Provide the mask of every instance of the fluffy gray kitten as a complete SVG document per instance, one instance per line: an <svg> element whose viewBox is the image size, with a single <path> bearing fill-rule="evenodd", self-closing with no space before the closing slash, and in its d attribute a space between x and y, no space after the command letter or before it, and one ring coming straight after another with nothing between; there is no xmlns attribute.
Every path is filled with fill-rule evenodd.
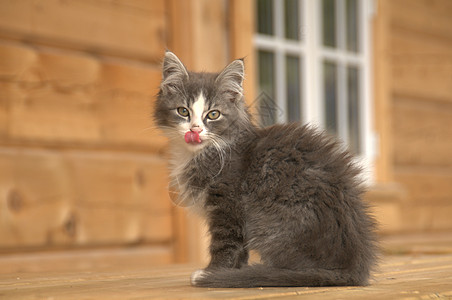
<svg viewBox="0 0 452 300"><path fill-rule="evenodd" d="M360 168L353 163L353 157L333 138L311 127L294 124L259 128L252 123L243 98L244 65L242 60L235 60L220 73L197 73L188 71L174 53L167 51L163 65L163 77L157 98L154 118L158 125L170 139L170 195L177 204L194 208L206 218L211 238L210 251L211 259L207 268L192 273L191 285L205 287L246 287L366 285L376 260L376 248L375 223L361 199L364 190L360 177ZM247 265L250 249L258 251L262 264Z"/></svg>

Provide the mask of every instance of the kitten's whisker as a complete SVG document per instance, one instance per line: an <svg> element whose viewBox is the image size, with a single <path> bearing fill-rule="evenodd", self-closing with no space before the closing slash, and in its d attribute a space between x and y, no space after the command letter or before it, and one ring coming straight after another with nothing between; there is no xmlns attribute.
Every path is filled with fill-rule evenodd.
<svg viewBox="0 0 452 300"><path fill-rule="evenodd" d="M225 163L225 148L228 147L230 151L230 147L228 144L222 137L218 135L213 133L209 133L209 136L211 140L212 144L216 151L219 157L220 166L220 170L218 172L214 177L213 175L214 178L219 175L222 171L224 167Z"/></svg>
<svg viewBox="0 0 452 300"><path fill-rule="evenodd" d="M160 132L159 128L158 128L155 126L148 126L150 127L143 128L141 131L141 133L149 131L156 131L156 133L159 133L160 134L159 130Z"/></svg>

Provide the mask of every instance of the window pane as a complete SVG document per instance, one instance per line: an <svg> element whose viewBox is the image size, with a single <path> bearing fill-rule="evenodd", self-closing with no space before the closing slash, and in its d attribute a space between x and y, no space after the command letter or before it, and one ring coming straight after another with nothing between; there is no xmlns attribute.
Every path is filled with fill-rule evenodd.
<svg viewBox="0 0 452 300"><path fill-rule="evenodd" d="M273 35L273 17L272 0L257 0L257 19L256 17L257 23L257 32L264 34Z"/></svg>
<svg viewBox="0 0 452 300"><path fill-rule="evenodd" d="M324 89L324 104L325 126L330 133L335 134L337 133L337 67L336 63L326 61L323 63Z"/></svg>
<svg viewBox="0 0 452 300"><path fill-rule="evenodd" d="M358 22L359 18L358 13L358 0L346 0L346 22L347 30L346 34L347 40L347 51L359 52L358 44L359 46L358 39Z"/></svg>
<svg viewBox="0 0 452 300"><path fill-rule="evenodd" d="M258 113L260 118L260 122L262 126L267 126L275 123L276 119L276 106L274 100L275 91L274 80L275 69L274 68L274 53L272 52L259 50L258 53L258 69L259 85L258 108Z"/></svg>
<svg viewBox="0 0 452 300"><path fill-rule="evenodd" d="M285 26L285 36L287 39L300 40L300 31L299 8L299 0L284 0Z"/></svg>
<svg viewBox="0 0 452 300"><path fill-rule="evenodd" d="M323 46L336 47L336 7L335 0L322 0L322 13L323 35Z"/></svg>
<svg viewBox="0 0 452 300"><path fill-rule="evenodd" d="M288 122L297 122L301 120L301 102L300 95L301 89L300 62L300 58L295 56L286 56L286 76L287 102Z"/></svg>
<svg viewBox="0 0 452 300"><path fill-rule="evenodd" d="M347 69L347 78L348 100L348 125L349 145L351 150L356 154L360 154L360 141L361 143L360 134L360 109L359 88L360 84L359 79L359 70L357 67L353 67L349 66Z"/></svg>

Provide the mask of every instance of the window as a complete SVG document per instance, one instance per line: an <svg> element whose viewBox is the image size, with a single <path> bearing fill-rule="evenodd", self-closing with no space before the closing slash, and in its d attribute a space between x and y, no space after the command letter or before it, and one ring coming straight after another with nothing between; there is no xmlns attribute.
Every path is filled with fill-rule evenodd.
<svg viewBox="0 0 452 300"><path fill-rule="evenodd" d="M279 122L305 122L313 123L337 135L348 144L350 150L371 161L373 154L370 105L371 101L370 82L370 32L369 27L372 5L372 0L256 0L256 26L255 45L257 53L259 108L262 125L268 125Z"/></svg>

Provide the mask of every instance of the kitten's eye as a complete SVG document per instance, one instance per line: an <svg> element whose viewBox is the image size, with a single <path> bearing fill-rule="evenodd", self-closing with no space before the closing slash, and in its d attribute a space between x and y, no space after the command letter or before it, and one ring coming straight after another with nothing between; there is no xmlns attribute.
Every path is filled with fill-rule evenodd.
<svg viewBox="0 0 452 300"><path fill-rule="evenodd" d="M214 111L210 111L207 115L207 118L211 120L215 120L219 118L220 114L221 113L217 110L212 110Z"/></svg>
<svg viewBox="0 0 452 300"><path fill-rule="evenodd" d="M187 109L184 107L181 107L177 108L177 110L178 114L184 117L185 117L189 116L189 112L188 109Z"/></svg>

